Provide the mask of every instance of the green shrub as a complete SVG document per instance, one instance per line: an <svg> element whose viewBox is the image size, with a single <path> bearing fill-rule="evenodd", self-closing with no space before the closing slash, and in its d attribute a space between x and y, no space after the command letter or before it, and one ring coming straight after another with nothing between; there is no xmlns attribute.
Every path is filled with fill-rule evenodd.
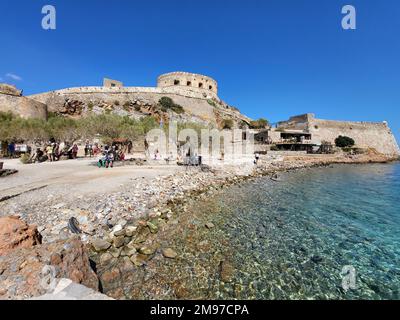
<svg viewBox="0 0 400 320"><path fill-rule="evenodd" d="M335 139L335 145L338 147L342 148L351 147L355 145L355 141L351 138L346 136L341 136L341 135Z"/></svg>
<svg viewBox="0 0 400 320"><path fill-rule="evenodd" d="M88 109L89 111L93 111L94 105L92 102L89 102L88 105Z"/></svg>
<svg viewBox="0 0 400 320"><path fill-rule="evenodd" d="M167 109L169 109L173 107L175 103L174 102L171 98L167 97L163 97L159 100L159 104L163 107Z"/></svg>
<svg viewBox="0 0 400 320"><path fill-rule="evenodd" d="M159 103L163 112L168 112L166 111L171 110L174 112L178 114L180 114L184 113L184 109L183 107L179 105L174 103L174 102L171 98L167 97L162 97L159 101Z"/></svg>
<svg viewBox="0 0 400 320"><path fill-rule="evenodd" d="M216 104L213 100L209 99L207 101L211 106L216 107Z"/></svg>
<svg viewBox="0 0 400 320"><path fill-rule="evenodd" d="M279 149L276 145L272 145L270 148L271 151L279 151Z"/></svg>

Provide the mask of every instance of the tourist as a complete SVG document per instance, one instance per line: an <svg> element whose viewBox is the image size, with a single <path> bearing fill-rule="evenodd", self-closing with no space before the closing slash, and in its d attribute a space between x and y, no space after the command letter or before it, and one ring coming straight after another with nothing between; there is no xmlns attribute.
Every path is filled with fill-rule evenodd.
<svg viewBox="0 0 400 320"><path fill-rule="evenodd" d="M57 143L55 143L53 147L53 151L52 155L53 161L58 161L60 157L59 152L59 144Z"/></svg>
<svg viewBox="0 0 400 320"><path fill-rule="evenodd" d="M111 149L107 146L105 146L105 153L104 151L105 157L105 167L108 168L110 167L113 168L114 158L114 152L115 148L111 148Z"/></svg>
<svg viewBox="0 0 400 320"><path fill-rule="evenodd" d="M40 148L37 148L35 153L30 157L29 162L34 163L38 163L42 162L44 153Z"/></svg>
<svg viewBox="0 0 400 320"><path fill-rule="evenodd" d="M12 143L8 144L8 155L10 158L14 158L15 154L15 145L12 141Z"/></svg>
<svg viewBox="0 0 400 320"><path fill-rule="evenodd" d="M86 140L84 151L85 152L85 156L86 158L89 154L90 156L89 150L90 146L89 148L90 145L89 140Z"/></svg>
<svg viewBox="0 0 400 320"><path fill-rule="evenodd" d="M53 160L53 149L54 149L52 145L50 144L48 144L46 148L46 154L48 158L48 159L51 163Z"/></svg>
<svg viewBox="0 0 400 320"><path fill-rule="evenodd" d="M78 149L79 151L78 145L76 144L74 144L72 148L72 157L73 159L77 159Z"/></svg>
<svg viewBox="0 0 400 320"><path fill-rule="evenodd" d="M120 150L118 154L118 157L119 161L124 161L125 159L125 155L123 151L124 150Z"/></svg>

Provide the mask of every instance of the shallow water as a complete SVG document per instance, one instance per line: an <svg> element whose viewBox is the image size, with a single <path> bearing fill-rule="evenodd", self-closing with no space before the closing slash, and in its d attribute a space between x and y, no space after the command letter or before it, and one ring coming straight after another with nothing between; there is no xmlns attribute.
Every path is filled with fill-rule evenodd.
<svg viewBox="0 0 400 320"><path fill-rule="evenodd" d="M233 298L252 299L400 299L400 163L390 164L356 165L341 165L330 168L310 169L281 174L282 181L275 182L266 177L225 189L205 201L197 202L187 216L193 228L185 228L175 235L174 245L181 253L182 259L164 267L170 268L170 272L183 276L191 270L203 270L181 280L192 292L191 297L229 299ZM220 280L220 267L217 262L228 259L235 270L230 281L224 282ZM345 265L355 269L355 282L350 281L353 274L342 274ZM212 222L216 226L212 229L201 228L205 222ZM346 291L343 282L351 286Z"/></svg>

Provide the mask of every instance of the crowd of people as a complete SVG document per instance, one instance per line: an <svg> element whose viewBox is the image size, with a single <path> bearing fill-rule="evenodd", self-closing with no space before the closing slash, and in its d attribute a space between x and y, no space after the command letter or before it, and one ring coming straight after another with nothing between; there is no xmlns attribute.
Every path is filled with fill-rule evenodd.
<svg viewBox="0 0 400 320"><path fill-rule="evenodd" d="M35 152L30 155L29 162L32 163L39 163L48 161L52 162L59 161L63 156L67 159L76 159L78 154L79 149L77 144L70 145L67 143L58 143L54 141L50 141L44 148L39 148L41 147L36 148Z"/></svg>
<svg viewBox="0 0 400 320"><path fill-rule="evenodd" d="M32 153L30 148L24 153L29 156L27 163L31 163L54 162L62 160L74 159L78 159L79 147L77 143L71 144L67 142L59 143L53 140L48 142L45 146L33 148L35 149ZM112 145L111 147L107 145L101 146L97 143L91 143L87 140L84 146L84 157L100 157L99 162L99 167L113 167L114 161L125 161L125 156L123 149L119 150L118 145ZM7 146L8 157L15 157L15 143L9 143Z"/></svg>

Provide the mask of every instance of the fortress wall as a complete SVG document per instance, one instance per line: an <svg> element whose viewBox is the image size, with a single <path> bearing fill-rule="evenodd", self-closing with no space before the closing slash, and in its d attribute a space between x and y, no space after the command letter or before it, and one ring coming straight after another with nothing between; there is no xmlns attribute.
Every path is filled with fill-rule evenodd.
<svg viewBox="0 0 400 320"><path fill-rule="evenodd" d="M47 120L47 106L44 104L26 97L4 94L0 94L0 111L5 112L11 112L24 118L35 118Z"/></svg>
<svg viewBox="0 0 400 320"><path fill-rule="evenodd" d="M178 86L174 87L157 88L153 87L125 87L121 88L111 87L81 87L71 88L53 91L29 96L31 98L38 101L47 101L50 96L62 95L79 94L99 94L116 95L136 93L145 93L168 94L178 94L186 97L202 99L219 98L213 93L209 93L204 96L204 92L193 90L188 88L184 88Z"/></svg>
<svg viewBox="0 0 400 320"><path fill-rule="evenodd" d="M386 122L379 123L367 122L353 122L337 121L317 119L310 119L309 126L309 130L312 135L313 141L328 141L334 144L335 139L340 135L350 137L354 139L357 147L366 148L370 147L376 149L378 152L389 155L400 155L400 150L395 138Z"/></svg>
<svg viewBox="0 0 400 320"><path fill-rule="evenodd" d="M57 112L62 109L67 100L73 100L80 101L87 105L88 103L97 104L106 103L113 104L117 100L122 107L126 101L139 101L143 104L156 105L162 97L170 97L176 103L182 106L188 114L198 117L202 119L215 122L214 106L213 108L202 95L186 91L182 95L180 90L176 88L150 88L134 87L115 89L117 88L91 87L84 87L80 88L74 88L56 91L31 96L29 97L41 102L47 104L49 112Z"/></svg>

